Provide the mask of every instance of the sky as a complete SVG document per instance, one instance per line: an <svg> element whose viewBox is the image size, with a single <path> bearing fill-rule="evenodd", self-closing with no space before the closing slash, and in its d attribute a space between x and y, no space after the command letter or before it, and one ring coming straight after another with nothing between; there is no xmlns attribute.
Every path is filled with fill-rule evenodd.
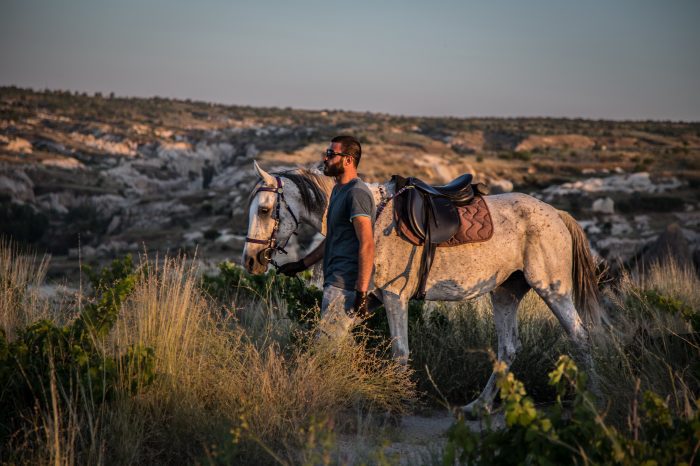
<svg viewBox="0 0 700 466"><path fill-rule="evenodd" d="M196 2L139 0L0 0L0 85L109 93L124 96L188 98L227 104L366 111L418 116L495 117L543 116L618 119L700 120L700 0L552 0L430 1L243 1L201 0Z"/></svg>

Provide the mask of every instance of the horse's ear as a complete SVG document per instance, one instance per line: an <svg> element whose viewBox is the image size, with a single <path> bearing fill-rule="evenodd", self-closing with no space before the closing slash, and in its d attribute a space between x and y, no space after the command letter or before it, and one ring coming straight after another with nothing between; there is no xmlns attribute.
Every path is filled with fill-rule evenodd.
<svg viewBox="0 0 700 466"><path fill-rule="evenodd" d="M255 170L258 175L263 181L265 185L272 186L276 186L276 182L274 177L261 168L257 163L257 161L253 160Z"/></svg>

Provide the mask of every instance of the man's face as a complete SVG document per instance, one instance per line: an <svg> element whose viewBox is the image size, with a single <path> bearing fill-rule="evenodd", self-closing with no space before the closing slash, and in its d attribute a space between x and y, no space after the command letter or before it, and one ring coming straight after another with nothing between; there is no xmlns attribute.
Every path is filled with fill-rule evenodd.
<svg viewBox="0 0 700 466"><path fill-rule="evenodd" d="M324 171L323 169L324 175L333 177L342 175L345 171L344 164L344 156L336 155L331 157L326 156L323 161ZM331 143L328 148L330 150L335 153L339 153L343 151L340 143Z"/></svg>

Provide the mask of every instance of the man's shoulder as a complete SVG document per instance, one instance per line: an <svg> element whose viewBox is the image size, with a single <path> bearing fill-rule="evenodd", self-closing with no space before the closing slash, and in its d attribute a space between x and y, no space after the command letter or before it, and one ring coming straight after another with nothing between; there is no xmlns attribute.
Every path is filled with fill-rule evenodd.
<svg viewBox="0 0 700 466"><path fill-rule="evenodd" d="M355 192L363 192L367 193L371 195L371 191L368 186L364 181L359 178L357 178L352 182L352 186L350 186L349 190Z"/></svg>

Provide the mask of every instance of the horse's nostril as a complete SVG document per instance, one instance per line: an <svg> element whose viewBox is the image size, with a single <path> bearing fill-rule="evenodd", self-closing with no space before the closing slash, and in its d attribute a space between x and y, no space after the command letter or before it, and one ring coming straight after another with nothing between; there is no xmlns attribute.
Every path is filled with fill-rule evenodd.
<svg viewBox="0 0 700 466"><path fill-rule="evenodd" d="M247 261L247 266L248 270L252 270L254 263L254 259L251 257L249 257Z"/></svg>

